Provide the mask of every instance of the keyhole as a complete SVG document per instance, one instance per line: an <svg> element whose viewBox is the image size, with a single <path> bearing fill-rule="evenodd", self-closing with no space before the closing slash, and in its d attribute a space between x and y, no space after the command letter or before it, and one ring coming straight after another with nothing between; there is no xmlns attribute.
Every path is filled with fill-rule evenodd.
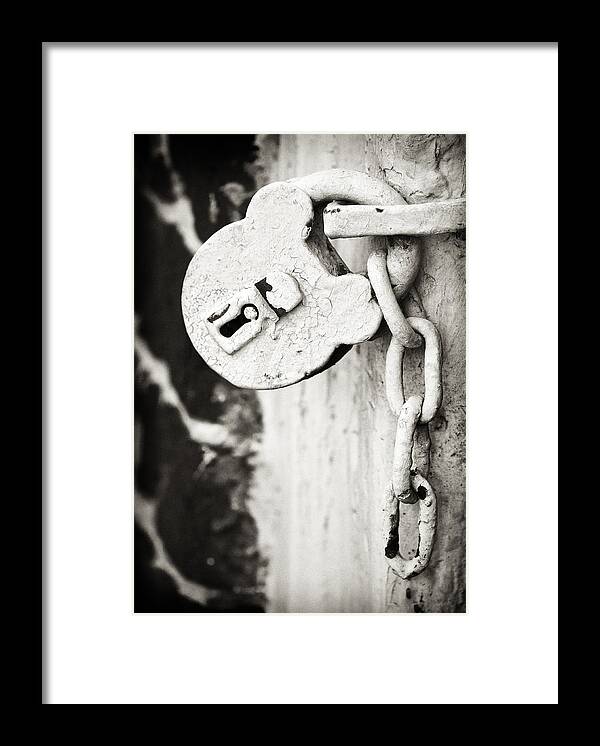
<svg viewBox="0 0 600 746"><path fill-rule="evenodd" d="M259 314L257 307L251 304L247 304L242 308L240 313L238 316L222 325L219 331L221 335L227 338L231 337L245 324L257 319Z"/></svg>

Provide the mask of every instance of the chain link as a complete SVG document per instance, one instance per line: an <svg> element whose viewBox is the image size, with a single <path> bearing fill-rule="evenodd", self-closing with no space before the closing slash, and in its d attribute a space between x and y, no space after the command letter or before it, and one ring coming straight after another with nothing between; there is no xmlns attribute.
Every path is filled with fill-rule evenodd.
<svg viewBox="0 0 600 746"><path fill-rule="evenodd" d="M393 337L401 347L415 348L421 346L421 339L408 322L404 315L395 295L394 289L390 280L387 265L388 251L379 248L370 254L367 261L367 274L385 320Z"/></svg>
<svg viewBox="0 0 600 746"><path fill-rule="evenodd" d="M403 364L406 345L402 343L404 337L393 332L386 355L386 373L385 378L386 394L390 408L398 418L395 441L391 483L385 497L384 511L385 555L392 570L405 580L416 575L427 567L433 549L437 519L437 506L435 493L427 479L429 470L431 442L428 423L435 417L442 400L442 351L440 334L434 324L426 318L412 317L406 318L401 314L407 325L424 340L424 397L414 395L405 400L403 380ZM420 505L418 522L419 540L416 556L406 560L400 553L399 533L401 529L399 503ZM391 290L391 280L387 277L387 284Z"/></svg>
<svg viewBox="0 0 600 746"><path fill-rule="evenodd" d="M434 543L437 516L436 497L428 480L431 444L428 424L435 415L442 401L442 352L440 336L432 321L417 317L406 318L398 301L414 283L420 261L420 244L408 235L391 235L392 231L370 226L372 211L364 210L365 205L375 206L375 214L382 214L388 206L394 206L390 216L395 219L395 225L413 226L407 232L413 235L439 232L443 229L454 229L464 221L464 200L456 205L399 208L406 202L391 185L360 172L334 169L290 180L305 191L316 204L333 200L359 203L359 222L352 227L344 223L353 212L349 211L341 222L344 229L340 235L388 235L388 250L378 249L370 254L367 264L367 273L384 318L392 335L386 358L386 395L391 409L398 418L396 433L391 483L386 493L384 509L386 546L385 555L392 570L405 579L421 573L429 562ZM419 507L419 544L414 559L404 559L399 553L400 503L418 503ZM421 347L424 341L424 397L412 396L405 400L403 381L403 364L405 349ZM345 208L330 204L323 212L330 221ZM423 216L432 218L423 225ZM386 218L385 226L393 224Z"/></svg>
<svg viewBox="0 0 600 746"><path fill-rule="evenodd" d="M432 322L426 318L410 317L405 320L410 327L422 337L425 342L424 357L424 375L425 393L419 423L424 424L429 423L436 414L442 400L441 362L442 358L441 340L438 330ZM386 356L386 395L391 409L397 416L405 400L403 382L403 362L406 345L392 332L392 337Z"/></svg>

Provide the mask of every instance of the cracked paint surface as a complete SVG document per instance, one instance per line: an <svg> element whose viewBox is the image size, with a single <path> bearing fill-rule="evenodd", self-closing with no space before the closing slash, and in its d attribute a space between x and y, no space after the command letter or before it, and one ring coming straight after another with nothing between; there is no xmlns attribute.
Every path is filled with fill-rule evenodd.
<svg viewBox="0 0 600 746"><path fill-rule="evenodd" d="M319 220L315 221L312 201L302 189L290 183L273 183L262 188L250 201L245 219L228 226L212 236L190 263L183 286L182 307L187 330L196 349L209 366L236 386L254 389L281 388L305 379L323 367L339 347L365 341L375 334L383 318L366 277L349 273L324 236ZM229 308L236 296L252 289L256 283L272 272L281 272L294 279L301 290L302 301L285 316L266 318L259 333L233 353L223 349L207 327L215 309Z"/></svg>
<svg viewBox="0 0 600 746"><path fill-rule="evenodd" d="M430 425L431 453L430 481L438 500L437 536L429 566L420 576L401 580L387 565L381 542L382 502L390 481L396 420L385 401L384 372L388 335L350 349L340 362L317 376L280 390L252 392L235 388L205 365L187 338L179 302L183 280L192 255L200 256L214 232L243 217L253 194L262 186L331 168L354 168L387 180L409 204L464 197L464 135L263 135L256 138L260 157L253 159L253 138L209 138L205 136L136 139L136 265L137 365L136 388L136 611L449 612L465 611L464 378L464 234L444 234L421 238L422 260L416 283L418 293L409 290L402 305L406 316L428 315L441 331L446 361L443 368L444 402ZM341 259L335 259L324 242L313 241L311 250L333 275L347 266L364 273L368 252L387 244L384 238L334 240ZM407 396L423 392L423 354L418 350L406 352L404 381ZM407 504L405 520L419 523L418 510Z"/></svg>
<svg viewBox="0 0 600 746"><path fill-rule="evenodd" d="M421 574L404 580L394 573L383 554L381 528L391 476L397 419L388 407L384 377L388 334L354 347L339 363L309 380L281 390L258 392L264 421L263 444L254 479L257 520L264 554L268 557L267 594L271 610L279 612L361 612L450 613L465 612L465 249L464 233L420 237L421 263L414 288L408 291L402 305L406 316L427 315L440 331L444 353L443 378L444 400L428 428L431 441L429 481L437 499L437 529L429 565ZM389 182L409 204L465 197L465 136L459 135L290 135L281 136L279 156L270 163L271 181L297 179L330 168L355 169ZM350 269L362 273L372 250L386 247L385 237L334 239L334 246ZM423 394L423 350L406 350L404 362L405 396ZM402 537L403 555L413 557L419 520L419 505L402 505L402 519L414 529L413 536ZM428 434L417 427L419 439Z"/></svg>

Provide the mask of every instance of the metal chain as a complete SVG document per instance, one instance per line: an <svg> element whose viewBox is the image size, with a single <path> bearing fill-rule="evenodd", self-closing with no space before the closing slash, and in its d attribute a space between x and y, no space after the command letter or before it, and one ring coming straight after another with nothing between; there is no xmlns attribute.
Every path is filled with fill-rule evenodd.
<svg viewBox="0 0 600 746"><path fill-rule="evenodd" d="M437 520L436 497L428 480L431 444L428 424L435 415L442 401L442 353L440 335L432 322L424 318L405 317L398 301L413 284L420 264L420 245L412 236L455 230L464 225L464 200L458 200L456 204L407 205L401 195L390 185L361 172L333 169L290 180L305 191L315 203L326 203L332 200L359 203L353 207L330 204L324 207L323 214L331 229L331 236L388 235L388 249L371 252L367 264L367 274L392 337L386 356L386 393L390 407L398 419L397 423L391 484L386 492L384 510L386 546L385 555L392 570L403 578L410 578L425 569L431 557ZM419 544L416 556L409 560L400 556L398 534L400 519L399 503L417 503L419 507ZM421 346L424 340L424 397L412 396L405 400L402 378L404 350Z"/></svg>
<svg viewBox="0 0 600 746"><path fill-rule="evenodd" d="M428 424L437 412L442 400L442 352L440 335L434 324L425 318L409 317L397 313L387 301L392 288L385 264L378 260L368 262L368 275L392 336L386 355L386 394L390 408L398 418L395 441L391 483L385 495L384 514L385 555L392 570L405 580L416 575L428 566L433 548L437 519L436 495L427 479L429 469L431 444ZM397 324L400 316L408 326L422 337L425 343L424 354L424 396L412 396L405 400L403 381L403 364L405 349L401 327ZM400 519L400 503L413 504L419 502L419 543L415 558L406 559L401 556L399 543ZM385 303L381 302L378 289L385 287Z"/></svg>
<svg viewBox="0 0 600 746"><path fill-rule="evenodd" d="M380 305L392 332L396 334L406 347L419 347L420 339L405 321L404 316L395 299L403 296L413 283L419 268L420 260L420 242L413 237L404 235L388 235L388 250L374 251L370 258L372 273L378 286L375 290ZM387 182L370 176L362 172L340 169L332 169L289 180L307 193L315 203L330 203L323 206L323 217L334 214L341 209L339 201L358 203L363 206L372 204L375 210L382 211L382 206L407 206L404 198ZM361 235L370 235L367 224ZM390 276L392 280L391 289L387 287ZM377 283L380 277L385 277L385 281Z"/></svg>
<svg viewBox="0 0 600 746"><path fill-rule="evenodd" d="M408 323L396 298L396 295L389 276L387 265L389 253L393 252L392 248L387 250L381 249L373 251L369 256L367 262L367 274L384 317L393 337L402 347L414 348L420 346L421 340Z"/></svg>

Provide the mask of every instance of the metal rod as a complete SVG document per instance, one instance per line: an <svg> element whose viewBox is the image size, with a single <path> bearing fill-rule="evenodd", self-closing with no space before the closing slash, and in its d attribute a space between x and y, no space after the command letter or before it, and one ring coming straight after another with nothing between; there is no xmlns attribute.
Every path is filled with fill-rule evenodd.
<svg viewBox="0 0 600 746"><path fill-rule="evenodd" d="M414 204L374 205L343 205L335 203L328 204L324 211L324 230L329 238L345 238L367 236L421 236L453 232L464 229L466 224L466 201L463 197L445 201Z"/></svg>

